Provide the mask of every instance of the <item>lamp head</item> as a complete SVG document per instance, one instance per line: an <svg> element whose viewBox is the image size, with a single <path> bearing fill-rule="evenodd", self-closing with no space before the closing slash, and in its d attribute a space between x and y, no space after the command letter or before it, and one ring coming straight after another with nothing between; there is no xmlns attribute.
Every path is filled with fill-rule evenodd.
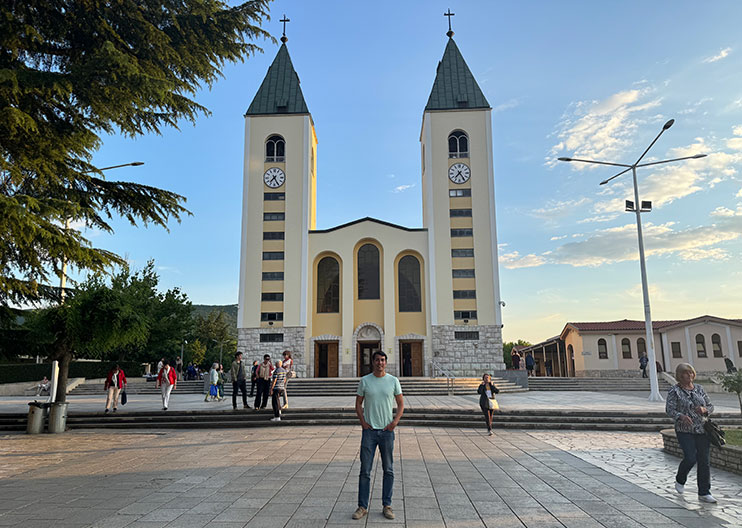
<svg viewBox="0 0 742 528"><path fill-rule="evenodd" d="M674 123L674 119L670 119L670 120L666 122L663 126L663 131L668 130Z"/></svg>
<svg viewBox="0 0 742 528"><path fill-rule="evenodd" d="M572 158L564 157L560 157L559 156L558 161L571 162L572 160Z"/></svg>

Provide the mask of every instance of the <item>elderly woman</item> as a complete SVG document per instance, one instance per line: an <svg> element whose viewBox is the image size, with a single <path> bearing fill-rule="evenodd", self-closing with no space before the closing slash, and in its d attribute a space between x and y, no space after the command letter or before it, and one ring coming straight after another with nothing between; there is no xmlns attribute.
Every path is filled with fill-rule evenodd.
<svg viewBox="0 0 742 528"><path fill-rule="evenodd" d="M211 368L209 372L209 392L206 396L204 401L208 402L209 400L214 401L219 401L219 391L218 387L219 379L219 363L213 363Z"/></svg>
<svg viewBox="0 0 742 528"><path fill-rule="evenodd" d="M499 391L495 385L491 382L491 378L489 374L485 373L483 376L483 380L476 391L480 394L480 407L485 418L489 436L493 436L492 427L492 423L494 411L497 404L495 396Z"/></svg>
<svg viewBox="0 0 742 528"><path fill-rule="evenodd" d="M697 464L697 480L699 501L716 504L717 500L710 494L710 442L704 430L704 422L707 415L713 412L714 408L704 390L700 385L694 384L696 371L690 364L682 363L676 367L676 377L677 383L669 391L666 403L666 413L674 420L677 439L683 451L684 456L679 466L676 477L675 488L678 493L683 493L688 474L692 467Z"/></svg>

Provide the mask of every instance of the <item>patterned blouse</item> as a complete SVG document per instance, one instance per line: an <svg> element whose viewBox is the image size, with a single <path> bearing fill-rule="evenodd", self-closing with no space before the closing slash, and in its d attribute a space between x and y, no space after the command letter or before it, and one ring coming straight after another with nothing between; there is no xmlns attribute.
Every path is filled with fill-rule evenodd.
<svg viewBox="0 0 742 528"><path fill-rule="evenodd" d="M693 390L687 390L682 388L677 384L669 390L666 402L666 412L675 422L675 428L676 432L703 434L705 433L703 426L705 420L705 416L697 413L694 409L699 406L706 407L708 415L714 411L714 407L701 385L695 384ZM680 418L683 415L689 416L692 421L692 425L688 425L682 422Z"/></svg>

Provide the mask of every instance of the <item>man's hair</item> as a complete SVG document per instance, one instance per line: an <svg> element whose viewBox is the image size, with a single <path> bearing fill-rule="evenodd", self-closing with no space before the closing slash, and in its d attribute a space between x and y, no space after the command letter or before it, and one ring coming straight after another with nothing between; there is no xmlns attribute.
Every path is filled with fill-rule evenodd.
<svg viewBox="0 0 742 528"><path fill-rule="evenodd" d="M269 359L270 359L270 354L265 354L263 357L264 360Z"/></svg>
<svg viewBox="0 0 742 528"><path fill-rule="evenodd" d="M161 360L163 361L163 366L169 365L169 360L165 359Z"/></svg>
<svg viewBox="0 0 742 528"><path fill-rule="evenodd" d="M377 350L373 352L372 357L372 361L374 360L377 355L379 355L383 357L386 361L388 359L386 354L382 351L381 350Z"/></svg>
<svg viewBox="0 0 742 528"><path fill-rule="evenodd" d="M243 355L243 353L238 351L237 353L236 351L235 358L236 358Z"/></svg>

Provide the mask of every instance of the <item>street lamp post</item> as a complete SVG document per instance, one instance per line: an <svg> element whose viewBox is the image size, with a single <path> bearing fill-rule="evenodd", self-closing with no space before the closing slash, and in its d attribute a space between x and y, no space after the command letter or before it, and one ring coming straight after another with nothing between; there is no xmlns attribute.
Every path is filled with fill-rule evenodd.
<svg viewBox="0 0 742 528"><path fill-rule="evenodd" d="M558 158L559 161L572 162L578 162L611 166L624 167L621 172L601 182L600 186L606 184L614 179L631 170L633 182L634 200L633 206L627 201L627 210L635 212L636 216L637 230L645 321L645 329L648 359L650 367L650 392L649 401L663 401L659 388L656 367L656 359L647 278L641 218L641 213L651 211L651 203L645 208L643 203L639 199L639 195L636 168L644 167L691 159L701 159L707 154L700 154L640 164L641 161L663 133L674 124L673 118L664 124L662 129L634 164L627 164L562 157Z"/></svg>
<svg viewBox="0 0 742 528"><path fill-rule="evenodd" d="M211 340L220 345L220 354L219 358L220 358L219 364L222 365L222 357L223 347L224 341L221 341L211 338Z"/></svg>
<svg viewBox="0 0 742 528"><path fill-rule="evenodd" d="M67 261L66 257L62 257L62 267L60 281L60 295L61 303L64 303L66 283L66 279ZM105 167L96 170L101 172L107 170L131 166L140 166L144 164L144 162L138 161L128 163ZM70 230L70 220L68 216L65 220L65 231ZM95 172L91 170L89 171L84 171L84 173Z"/></svg>

